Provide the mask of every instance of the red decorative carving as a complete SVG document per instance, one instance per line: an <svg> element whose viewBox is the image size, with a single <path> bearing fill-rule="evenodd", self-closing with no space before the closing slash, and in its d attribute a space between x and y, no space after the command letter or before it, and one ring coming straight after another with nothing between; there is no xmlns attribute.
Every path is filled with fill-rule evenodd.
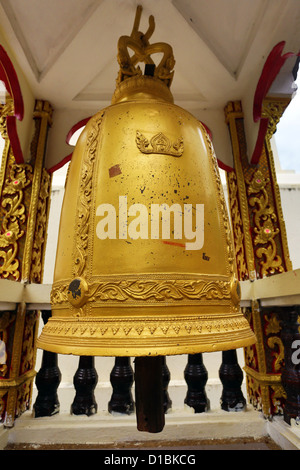
<svg viewBox="0 0 300 470"><path fill-rule="evenodd" d="M24 107L22 95L17 75L13 65L9 57L4 48L0 44L0 78L4 83L7 91L13 99L14 103L14 116L7 116L7 132L13 151L14 156L17 164L23 163L24 161L23 155L17 131L16 120L22 121L24 114Z"/></svg>

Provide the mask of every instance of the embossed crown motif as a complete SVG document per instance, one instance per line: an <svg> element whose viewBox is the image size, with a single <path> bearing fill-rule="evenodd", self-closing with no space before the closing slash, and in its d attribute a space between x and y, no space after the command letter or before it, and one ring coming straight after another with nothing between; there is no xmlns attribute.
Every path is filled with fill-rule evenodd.
<svg viewBox="0 0 300 470"><path fill-rule="evenodd" d="M162 132L154 135L149 141L141 132L137 131L136 134L136 140L137 146L142 153L149 154L165 154L177 157L179 157L183 154L184 146L182 138L178 138L176 142L172 143Z"/></svg>

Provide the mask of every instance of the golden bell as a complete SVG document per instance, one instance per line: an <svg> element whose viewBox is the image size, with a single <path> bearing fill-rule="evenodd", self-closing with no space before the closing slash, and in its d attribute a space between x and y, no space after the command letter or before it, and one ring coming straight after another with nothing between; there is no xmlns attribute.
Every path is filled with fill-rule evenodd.
<svg viewBox="0 0 300 470"><path fill-rule="evenodd" d="M39 347L52 352L80 355L115 356L146 356L186 354L232 349L254 344L255 337L240 309L240 288L237 280L232 238L218 167L211 140L204 126L188 112L173 104L170 88L175 63L171 47L165 43L149 44L149 39L155 27L151 16L149 30L144 34L139 33L136 22L131 36L121 36L118 46L118 58L120 69L112 104L90 119L79 139L73 154L67 178L61 218L53 286L51 296L52 316L44 327L38 342ZM154 67L151 55L158 52L164 54L159 65ZM138 62L146 63L145 76L141 71ZM128 48L134 51L133 57L129 55Z"/></svg>

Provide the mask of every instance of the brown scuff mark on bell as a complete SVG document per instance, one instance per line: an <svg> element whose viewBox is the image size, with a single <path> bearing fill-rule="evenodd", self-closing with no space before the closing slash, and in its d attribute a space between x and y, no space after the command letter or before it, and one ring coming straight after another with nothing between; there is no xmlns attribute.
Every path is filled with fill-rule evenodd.
<svg viewBox="0 0 300 470"><path fill-rule="evenodd" d="M121 168L120 168L119 164L117 164L115 165L110 168L109 169L109 174L110 178L117 176L121 174L122 174Z"/></svg>

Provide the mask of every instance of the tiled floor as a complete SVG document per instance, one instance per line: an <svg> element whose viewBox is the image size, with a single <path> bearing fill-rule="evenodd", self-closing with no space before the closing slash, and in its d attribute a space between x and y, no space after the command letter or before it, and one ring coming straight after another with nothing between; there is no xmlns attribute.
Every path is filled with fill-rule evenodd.
<svg viewBox="0 0 300 470"><path fill-rule="evenodd" d="M105 450L142 450L146 451L151 450L168 450L172 451L177 450L181 451L214 450L281 450L279 446L273 442L270 438L265 438L256 440L249 438L244 438L242 439L220 440L184 441L184 440L175 442L165 441L166 442L161 441L135 442L133 447L132 443L128 444L118 444L107 446L78 444L52 445L18 444L10 444L3 450Z"/></svg>

